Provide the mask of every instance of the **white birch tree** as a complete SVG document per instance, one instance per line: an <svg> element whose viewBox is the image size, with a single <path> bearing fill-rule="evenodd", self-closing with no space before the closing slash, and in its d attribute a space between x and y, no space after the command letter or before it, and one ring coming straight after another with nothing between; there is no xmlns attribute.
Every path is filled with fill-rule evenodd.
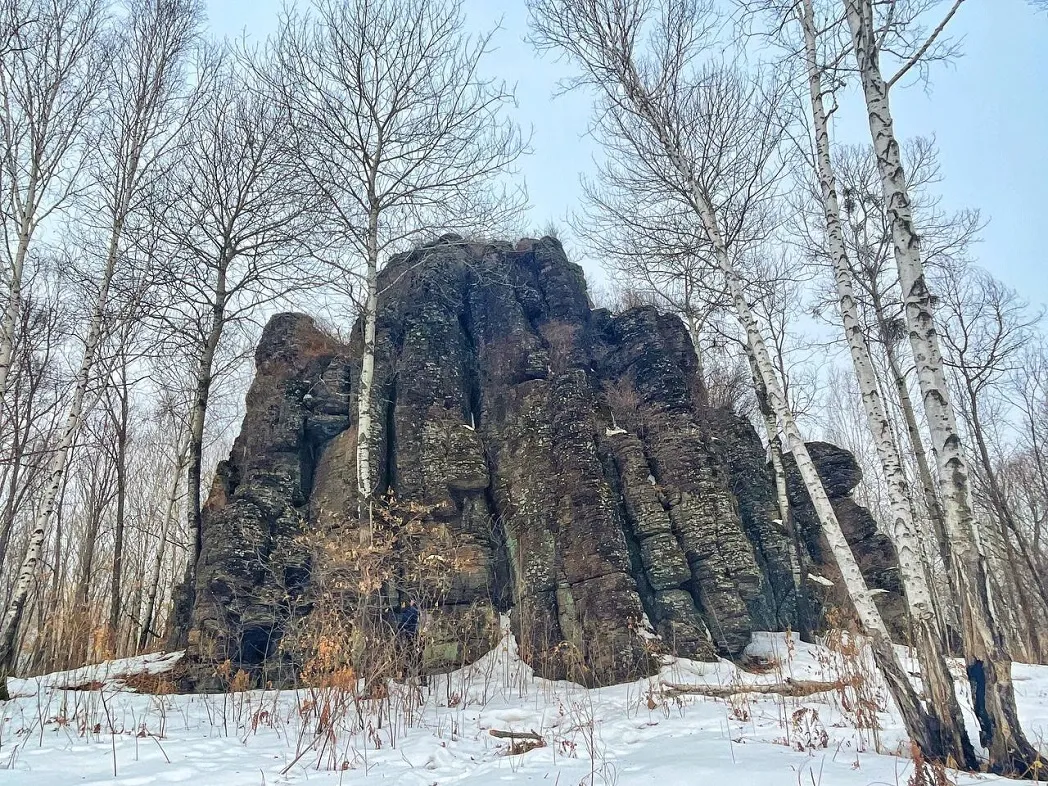
<svg viewBox="0 0 1048 786"><path fill-rule="evenodd" d="M380 263L391 251L449 228L493 227L520 211L521 201L498 186L498 181L525 149L518 128L502 114L514 99L506 84L483 77L480 69L490 47L491 33L471 38L465 31L460 0L314 0L311 13L288 12L266 54L271 62L261 65L282 105L294 132L294 146L312 185L326 200L333 236L347 256L333 261L340 276L357 276L363 267L362 356L356 411L356 481L362 538L370 531L365 519L380 476L372 458L380 437L374 429L376 402L373 388Z"/></svg>
<svg viewBox="0 0 1048 786"><path fill-rule="evenodd" d="M820 49L819 32L825 21L817 19L813 0L801 0L795 11L803 40L815 158L825 225L826 249L832 263L841 320L870 430L887 485L891 515L889 529L898 553L900 570L913 627L915 643L928 696L925 708L934 725L930 731L938 733L938 748L924 753L942 762L952 761L968 769L977 768L974 751L965 731L963 717L942 648L934 597L928 579L919 532L913 516L911 493L899 447L883 401L871 352L856 304L851 266L845 244L835 175L832 161L829 124L823 76L825 68Z"/></svg>
<svg viewBox="0 0 1048 786"><path fill-rule="evenodd" d="M0 24L7 37L0 63L0 183L3 187L2 213L6 263L3 313L0 319L0 398L7 389L23 295L23 285L32 241L48 218L71 207L82 184L80 178L90 147L84 144L91 122L90 114L102 89L107 57L106 0L11 0L0 7Z"/></svg>
<svg viewBox="0 0 1048 786"><path fill-rule="evenodd" d="M704 34L710 19L704 4L687 0L666 0L655 5L627 0L529 0L536 44L568 53L583 72L577 84L593 87L603 99L599 109L601 128L619 140L629 141L631 154L652 162L654 176L669 180L694 211L698 229L705 234L754 357L771 406L777 416L860 621L870 638L873 655L903 716L908 733L921 750L933 752L938 748L931 721L919 702L844 535L784 395L763 336L748 301L745 283L737 268L738 251L726 243L724 231L738 215L726 220L722 213L735 199L751 205L775 174L772 170L783 128L764 94L719 76L722 72L700 69L692 65L706 43ZM722 135L724 116L740 125L736 135Z"/></svg>
<svg viewBox="0 0 1048 786"><path fill-rule="evenodd" d="M196 0L133 0L118 30L114 54L107 69L103 116L93 143L96 147L92 174L96 211L93 216L102 251L94 299L72 395L59 440L48 458L48 479L29 539L29 546L18 571L14 592L0 620L0 682L16 666L18 631L43 551L48 530L55 515L73 442L89 406L89 390L110 304L109 297L118 266L126 257L130 224L140 212L154 179L162 174L162 168L176 140L186 112L187 69L202 17Z"/></svg>
<svg viewBox="0 0 1048 786"><path fill-rule="evenodd" d="M862 90L885 201L891 221L894 251L904 298L906 319L937 468L960 606L964 652L983 743L993 772L1029 775L1039 755L1022 732L1016 709L1010 659L994 610L986 561L979 548L979 528L972 511L968 464L945 376L932 295L925 276L919 231L915 225L906 174L895 133L889 90L912 66L920 53L930 47L961 2L954 2L945 18L895 75L886 78L881 71L880 54L884 31L877 26L873 0L843 0L855 61Z"/></svg>
<svg viewBox="0 0 1048 786"><path fill-rule="evenodd" d="M884 396L898 411L904 426L905 444L911 452L922 494L919 499L935 530L934 548L929 551L941 559L947 584L952 586L949 549L942 507L912 388L912 363L908 349L904 311L893 254L891 222L881 191L875 156L870 146L836 146L832 158L841 201L842 229L855 287L854 292L862 323L886 377ZM983 222L977 211L967 209L950 212L942 210L933 191L940 179L936 150L929 140L918 137L905 143L902 157L908 162L912 208L922 231L922 243L926 264L938 267L951 264L949 260L965 257ZM820 261L827 260L821 236L817 238L811 255Z"/></svg>

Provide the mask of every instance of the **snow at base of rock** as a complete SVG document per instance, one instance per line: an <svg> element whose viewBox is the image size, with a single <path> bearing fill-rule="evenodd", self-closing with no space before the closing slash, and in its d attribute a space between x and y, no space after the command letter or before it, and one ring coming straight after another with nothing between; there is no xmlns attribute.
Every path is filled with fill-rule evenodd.
<svg viewBox="0 0 1048 786"><path fill-rule="evenodd" d="M146 656L29 680L10 680L13 700L0 708L0 785L30 786L195 784L199 786L258 786L262 784L396 784L406 786L516 784L637 786L644 784L859 786L906 783L912 766L899 721L892 711L876 712L878 730L855 727L854 701L843 689L799 699L743 692L725 700L691 696L665 698L663 684L733 686L789 680L839 680L843 667L832 651L777 634L758 634L749 649L746 671L732 664L669 660L658 677L601 689L539 679L517 657L515 641L506 633L497 649L469 667L433 678L422 688L393 683L380 705L366 701L362 717L350 711L318 734L318 691L262 691L221 695L141 695L128 691L124 679L137 673L163 674L180 654ZM1030 740L1045 740L1048 729L1048 668L1015 664L1014 675L1021 717ZM963 775L953 778L958 784L989 783L999 778ZM884 689L874 684L866 694L886 703ZM491 731L527 733L519 739L492 736ZM969 691L955 665L963 703Z"/></svg>

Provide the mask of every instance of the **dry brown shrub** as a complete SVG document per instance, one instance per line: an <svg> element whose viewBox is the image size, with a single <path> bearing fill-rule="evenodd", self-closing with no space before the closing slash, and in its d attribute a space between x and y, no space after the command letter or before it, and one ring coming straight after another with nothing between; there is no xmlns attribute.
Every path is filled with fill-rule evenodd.
<svg viewBox="0 0 1048 786"><path fill-rule="evenodd" d="M144 672L127 674L118 678L126 688L140 694L157 695L169 695L177 692L175 680L170 673L155 674Z"/></svg>
<svg viewBox="0 0 1048 786"><path fill-rule="evenodd" d="M580 326L560 321L552 321L541 325L540 331L548 350L551 368L555 372L564 372L574 364L574 358L576 351L576 336Z"/></svg>
<svg viewBox="0 0 1048 786"><path fill-rule="evenodd" d="M642 413L642 401L631 380L627 376L615 381L604 385L604 398L611 412L614 425L629 431L636 431L645 425Z"/></svg>
<svg viewBox="0 0 1048 786"><path fill-rule="evenodd" d="M533 740L532 739L513 740L506 752L507 756L521 755L536 749L546 747L547 743L544 739Z"/></svg>
<svg viewBox="0 0 1048 786"><path fill-rule="evenodd" d="M829 736L827 731L822 723L816 710L809 707L801 707L791 714L791 723L793 735L793 746L799 751L811 751L828 748Z"/></svg>
<svg viewBox="0 0 1048 786"><path fill-rule="evenodd" d="M907 786L956 786L954 781L949 778L947 768L940 762L930 762L925 759L919 747L911 741L911 756L913 764L913 769L907 781Z"/></svg>

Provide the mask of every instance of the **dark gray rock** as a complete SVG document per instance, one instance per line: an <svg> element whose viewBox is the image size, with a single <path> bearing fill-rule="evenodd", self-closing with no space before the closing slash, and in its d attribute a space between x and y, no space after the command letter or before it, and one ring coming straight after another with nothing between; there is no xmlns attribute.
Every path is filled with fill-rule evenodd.
<svg viewBox="0 0 1048 786"><path fill-rule="evenodd" d="M203 510L203 546L195 571L195 585L190 592L188 643L192 653L211 662L230 660L238 666L259 670L281 662L274 656L285 624L308 581L309 570L305 553L295 539L308 527L304 511L312 487L311 461L317 444L311 436L312 412L304 399L322 373L334 363L342 347L317 329L310 317L294 314L280 314L272 318L263 333L255 355L256 376L247 396L245 420L228 460L219 466L211 492ZM343 406L342 415L336 415L343 430L348 422Z"/></svg>
<svg viewBox="0 0 1048 786"><path fill-rule="evenodd" d="M794 624L795 594L789 560L790 536L775 518L774 489L760 441L750 425L736 416L697 405L697 362L681 321L645 307L616 316L590 308L583 275L553 239L474 245L452 236L391 260L381 275L382 297L377 329L373 451L378 492L427 509L424 529L450 538L449 563L456 565L438 608L428 609L430 638L423 660L428 669L450 668L479 656L489 644L493 612L508 611L523 655L542 675L599 684L652 673L651 625L667 651L698 658L740 654L754 630ZM294 669L294 657L275 648L290 621L310 612L309 566L298 543L302 533L355 528L355 421L360 329L347 347L326 336L305 316L277 315L262 335L242 433L221 469L205 512L205 542L188 619L191 655L201 662L218 657L261 674L272 663ZM859 510L849 509L847 494L858 481L847 458L827 448L819 457L856 542L879 548ZM892 559L870 556L863 568L890 573ZM826 560L810 525L805 534L815 562Z"/></svg>
<svg viewBox="0 0 1048 786"><path fill-rule="evenodd" d="M873 597L893 638L904 642L909 640L909 620L898 565L898 558L892 541L878 527L869 511L856 503L849 495L862 479L861 470L852 455L847 451L825 442L806 443L844 534L869 587L881 591ZM791 456L786 456L787 489L794 517L817 574L833 583L811 587L820 597L821 608L838 608L854 614L841 578L824 537L813 506Z"/></svg>

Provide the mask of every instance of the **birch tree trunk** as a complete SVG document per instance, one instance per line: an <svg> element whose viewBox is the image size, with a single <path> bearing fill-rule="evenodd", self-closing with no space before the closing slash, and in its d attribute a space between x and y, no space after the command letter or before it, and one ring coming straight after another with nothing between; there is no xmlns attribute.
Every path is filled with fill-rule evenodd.
<svg viewBox="0 0 1048 786"><path fill-rule="evenodd" d="M91 580L94 574L94 562L98 549L98 542L102 519L111 499L109 467L108 462L97 461L91 469L87 492L89 503L82 541L78 555L79 559L78 572L74 597L74 607L77 618L89 613L92 584ZM85 640L82 644L85 648L89 643Z"/></svg>
<svg viewBox="0 0 1048 786"><path fill-rule="evenodd" d="M287 15L270 54L277 67L259 66L258 71L283 104L296 140L293 148L309 178L325 196L340 237L363 265L362 350L356 417L355 477L360 540L369 542L374 495L383 474L373 455L383 442L375 429L375 364L379 258L410 241L442 232L450 220L461 226L491 227L520 212L519 201L499 183L508 166L525 151L516 126L499 114L513 94L499 81L478 77L478 68L488 48L489 34L467 34L460 3L423 0L356 0L314 4L314 14Z"/></svg>
<svg viewBox="0 0 1048 786"><path fill-rule="evenodd" d="M781 524L789 534L791 550L790 555L790 565L797 602L797 614L798 632L802 641L812 642L814 623L807 587L808 575L805 547L793 519L787 491L787 481L781 441L778 434L778 424L776 416L769 403L767 395L752 348L746 346L745 351L750 365L757 400L769 445L769 454L773 472L776 491L776 504Z"/></svg>
<svg viewBox="0 0 1048 786"><path fill-rule="evenodd" d="M685 276L684 287L684 302L686 306L684 314L685 322L695 355L697 364L695 375L697 386L695 394L697 404L703 408L708 408L710 404L706 375L704 352L700 342L700 338L702 330L702 321L697 316L694 309L691 305L691 285L689 279Z"/></svg>
<svg viewBox="0 0 1048 786"><path fill-rule="evenodd" d="M803 482L818 516L822 530L863 629L869 637L873 656L901 713L909 736L929 758L942 759L937 732L933 721L922 707L905 670L895 650L886 627L847 541L795 420L787 405L769 353L745 297L741 281L730 262L710 213L703 221L715 247L719 265L724 273L737 315L752 348L772 408L776 413Z"/></svg>
<svg viewBox="0 0 1048 786"><path fill-rule="evenodd" d="M921 435L920 429L907 382L888 324L881 295L876 281L871 281L872 298L875 312L884 345L887 362L905 424L910 446L915 459L924 497L925 506L932 521L936 536L936 546L946 568L950 569L950 553L944 515Z"/></svg>
<svg viewBox="0 0 1048 786"><path fill-rule="evenodd" d="M977 525L971 507L968 470L947 385L933 311L933 302L924 275L919 236L914 226L906 176L894 131L887 84L881 74L870 0L845 0L845 7L885 200L891 222L895 256L904 298L906 316L937 467L959 600L965 658L983 745L988 751L990 769L997 773L1028 775L1039 755L1020 730L1011 676L1011 659L993 609L986 561L979 550Z"/></svg>
<svg viewBox="0 0 1048 786"><path fill-rule="evenodd" d="M693 165L682 155L660 114L643 88L643 83L630 64L623 75L622 86L640 114L647 120L677 172L690 187L692 205L713 251L713 256L726 281L728 294L755 360L770 406L777 416L800 475L814 507L825 537L861 625L869 637L873 656L899 709L910 737L929 757L939 759L937 737L932 721L922 707L905 670L895 650L886 627L842 530L788 403L770 354L745 295L743 283L734 266L719 227L713 207L696 177Z"/></svg>
<svg viewBox="0 0 1048 786"><path fill-rule="evenodd" d="M24 455L26 443L29 437L28 431L30 419L27 415L26 434L22 435L22 429L16 424L11 438L10 455L11 466L6 481L6 497L3 510L0 514L0 565L6 564L7 554L16 514L19 508L20 497L19 490L19 482L24 466Z"/></svg>
<svg viewBox="0 0 1048 786"><path fill-rule="evenodd" d="M925 710L932 724L928 735L937 737L937 749L924 751L926 757L945 763L950 761L969 770L978 768L975 753L965 731L962 712L942 649L933 595L929 585L919 536L913 519L909 487L892 427L882 400L874 365L855 301L851 269L844 240L835 178L831 156L828 120L823 98L822 72L819 65L816 25L812 0L802 0L799 16L803 32L818 173L829 252L833 265L842 322L869 427L887 484L891 512L890 531L898 552L900 571L914 631L914 640L928 697Z"/></svg>
<svg viewBox="0 0 1048 786"><path fill-rule="evenodd" d="M372 195L368 219L366 290L363 332L363 350L358 398L358 422L356 455L359 531L361 546L371 542L371 507L375 481L372 460L374 395L373 390L375 369L376 327L378 312L378 248L379 210Z"/></svg>
<svg viewBox="0 0 1048 786"><path fill-rule="evenodd" d="M16 327L21 309L22 296L21 291L25 257L28 249L30 233L27 220L24 216L18 234L18 244L8 284L8 295L4 310L3 320L0 326L0 398L6 394L8 378L12 363Z"/></svg>
<svg viewBox="0 0 1048 786"><path fill-rule="evenodd" d="M18 632L27 600L36 576L47 534L63 484L70 451L85 414L85 400L102 334L103 321L117 258L117 241L122 233L122 219L116 226L109 248L100 288L94 306L83 355L75 380L74 395L67 414L59 442L48 460L48 479L29 540L28 548L19 568L13 595L6 608L0 626L0 682L5 682L7 674L16 666L18 650Z"/></svg>

